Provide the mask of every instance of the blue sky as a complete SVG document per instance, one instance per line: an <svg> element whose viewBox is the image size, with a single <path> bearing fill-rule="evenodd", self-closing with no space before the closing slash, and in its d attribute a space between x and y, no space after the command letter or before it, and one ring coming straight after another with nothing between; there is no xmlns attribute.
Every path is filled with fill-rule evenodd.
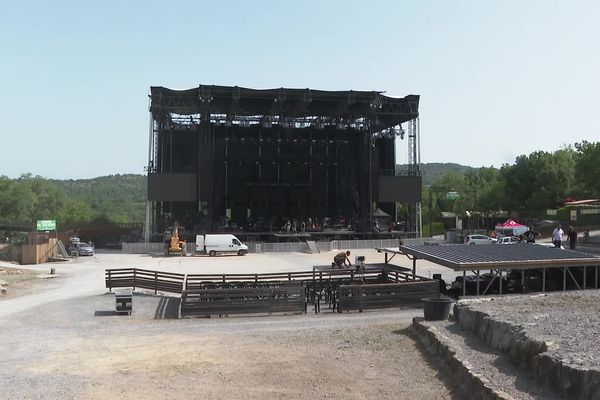
<svg viewBox="0 0 600 400"><path fill-rule="evenodd" d="M600 23L600 2L516 1L304 1L219 1L108 1L98 2L64 1L0 1L0 122L0 174L12 177L28 172L51 178L85 178L118 173L142 173L147 161L149 115L147 94L151 84L184 89L203 84L237 85L256 88L289 87L341 90L382 90L391 96L421 95L421 162L454 162L478 167L513 163L516 156L539 150L552 151L583 140L600 140ZM399 142L398 162L407 162L406 142Z"/></svg>

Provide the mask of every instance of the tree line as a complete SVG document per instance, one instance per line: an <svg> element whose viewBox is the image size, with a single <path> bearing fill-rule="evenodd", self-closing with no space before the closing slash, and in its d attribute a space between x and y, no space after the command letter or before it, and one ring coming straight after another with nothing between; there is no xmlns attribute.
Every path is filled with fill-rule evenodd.
<svg viewBox="0 0 600 400"><path fill-rule="evenodd" d="M584 141L553 152L538 151L517 157L513 164L503 164L501 168L485 167L470 170L463 173L450 172L442 176L432 184L424 186L423 193L424 213L427 214L430 208L434 219L443 211L452 211L460 215L468 211L490 214L499 210L518 213L523 216L530 216L542 210L562 208L566 199L572 198L579 199L600 198L600 142L590 142ZM459 199L448 198L448 192L458 192Z"/></svg>
<svg viewBox="0 0 600 400"><path fill-rule="evenodd" d="M567 198L600 198L600 142L583 142L552 152L539 151L517 157L513 164L506 164L498 168L491 167L473 168L450 164L424 164L423 170L431 169L431 176L424 175L423 200L423 212L425 220L429 221L429 209L434 220L439 220L442 211L452 211L460 215L470 211L488 214L502 210L529 216L537 210L555 209L561 207ZM143 175L113 175L91 179L69 180L51 180L29 174L24 174L15 180L0 175L0 221L30 223L39 219L56 219L62 226L79 224L101 219L117 223L140 222L144 221L147 189L147 178ZM459 199L447 198L448 192L458 192Z"/></svg>
<svg viewBox="0 0 600 400"><path fill-rule="evenodd" d="M30 224L38 219L52 219L57 220L60 229L66 226L79 224L99 219L106 220L117 223L140 222L144 220L146 196L146 177L142 175L113 175L91 179L71 180L50 180L42 177L29 174L24 174L16 179L11 179L5 176L0 176L0 221L16 223Z"/></svg>

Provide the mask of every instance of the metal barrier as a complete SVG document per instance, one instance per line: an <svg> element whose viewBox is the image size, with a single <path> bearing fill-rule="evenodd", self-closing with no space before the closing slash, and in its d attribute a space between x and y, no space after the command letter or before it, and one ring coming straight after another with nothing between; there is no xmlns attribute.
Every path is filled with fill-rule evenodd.
<svg viewBox="0 0 600 400"><path fill-rule="evenodd" d="M124 242L122 245L122 253L127 254L141 254L160 253L164 253L165 249L165 245L163 242L145 243L128 243Z"/></svg>
<svg viewBox="0 0 600 400"><path fill-rule="evenodd" d="M291 243L256 243L256 252L259 253L282 252L308 252L308 245L303 242L295 242Z"/></svg>
<svg viewBox="0 0 600 400"><path fill-rule="evenodd" d="M374 239L370 240L344 240L322 241L316 242L321 252L326 252L334 250L349 249L397 248L399 245L399 239ZM258 253L301 252L306 253L310 251L306 242L275 243L248 242L249 253ZM140 254L163 253L165 244L161 243L123 243L122 252L128 254ZM419 245L436 242L443 243L443 241L437 241L430 238L416 238L414 239L402 239L402 244ZM186 250L189 255L195 252L195 242L188 242L186 245Z"/></svg>

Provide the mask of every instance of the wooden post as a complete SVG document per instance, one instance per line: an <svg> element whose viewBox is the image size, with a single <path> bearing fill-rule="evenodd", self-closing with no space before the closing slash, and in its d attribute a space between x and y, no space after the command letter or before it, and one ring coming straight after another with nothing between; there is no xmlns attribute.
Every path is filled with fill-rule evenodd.
<svg viewBox="0 0 600 400"><path fill-rule="evenodd" d="M503 273L502 270L499 270L499 294L502 295L502 277Z"/></svg>
<svg viewBox="0 0 600 400"><path fill-rule="evenodd" d="M466 296L466 271L463 271L463 278L462 285L463 297Z"/></svg>
<svg viewBox="0 0 600 400"><path fill-rule="evenodd" d="M157 277L158 272L156 270L154 273L155 277L154 278L154 286L155 296L157 293L157 285L158 275Z"/></svg>
<svg viewBox="0 0 600 400"><path fill-rule="evenodd" d="M413 281L416 280L416 264L417 258L415 257L413 257Z"/></svg>
<svg viewBox="0 0 600 400"><path fill-rule="evenodd" d="M108 274L109 291L110 292L112 292L112 283L111 274L111 270L109 270L111 269L107 270Z"/></svg>
<svg viewBox="0 0 600 400"><path fill-rule="evenodd" d="M546 286L546 268L543 268L542 270L543 274L542 291L545 292Z"/></svg>
<svg viewBox="0 0 600 400"><path fill-rule="evenodd" d="M525 276L524 269L521 269L521 286L522 284L521 292L524 293L525 285Z"/></svg>
<svg viewBox="0 0 600 400"><path fill-rule="evenodd" d="M567 271L567 267L565 267L567 266L563 267L563 291L566 291L566 279Z"/></svg>
<svg viewBox="0 0 600 400"><path fill-rule="evenodd" d="M480 271L478 270L476 270L477 281L476 284L476 296L479 296L480 292Z"/></svg>

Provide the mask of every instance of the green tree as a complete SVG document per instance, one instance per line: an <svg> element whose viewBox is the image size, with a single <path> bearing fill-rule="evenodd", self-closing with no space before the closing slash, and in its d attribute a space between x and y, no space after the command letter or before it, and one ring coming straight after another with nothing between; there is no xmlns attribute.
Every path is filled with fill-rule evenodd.
<svg viewBox="0 0 600 400"><path fill-rule="evenodd" d="M27 183L31 176L26 174L15 181L9 187L5 197L3 210L5 219L12 221L30 221L35 209L35 204L36 200L35 195Z"/></svg>
<svg viewBox="0 0 600 400"><path fill-rule="evenodd" d="M79 199L75 199L67 203L65 215L64 220L65 223L73 225L91 221L94 215L93 211L89 205L84 201Z"/></svg>
<svg viewBox="0 0 600 400"><path fill-rule="evenodd" d="M575 174L576 178L575 185L575 193L582 197L600 197L600 142L591 143L586 141L574 145L576 150L575 159Z"/></svg>
<svg viewBox="0 0 600 400"><path fill-rule="evenodd" d="M452 211L461 214L468 208L468 199L466 199L468 186L464 174L452 171L443 176L439 179L431 186L433 202L432 207L438 215L443 211ZM460 197L458 200L452 200L447 198L447 192L455 191L459 193Z"/></svg>
<svg viewBox="0 0 600 400"><path fill-rule="evenodd" d="M505 197L505 192L506 184L504 178L498 169L489 167L491 168L481 168L478 172L478 179L473 182L473 189L476 195L475 202L474 211L478 211L483 213L488 214L494 211L502 210L503 206L506 202Z"/></svg>
<svg viewBox="0 0 600 400"><path fill-rule="evenodd" d="M570 147L551 153L539 151L532 153L528 156L518 156L515 165L504 165L501 170L506 183L505 192L505 209L520 211L548 208L553 208L561 204L564 199L570 195L573 186L575 169L574 152Z"/></svg>

